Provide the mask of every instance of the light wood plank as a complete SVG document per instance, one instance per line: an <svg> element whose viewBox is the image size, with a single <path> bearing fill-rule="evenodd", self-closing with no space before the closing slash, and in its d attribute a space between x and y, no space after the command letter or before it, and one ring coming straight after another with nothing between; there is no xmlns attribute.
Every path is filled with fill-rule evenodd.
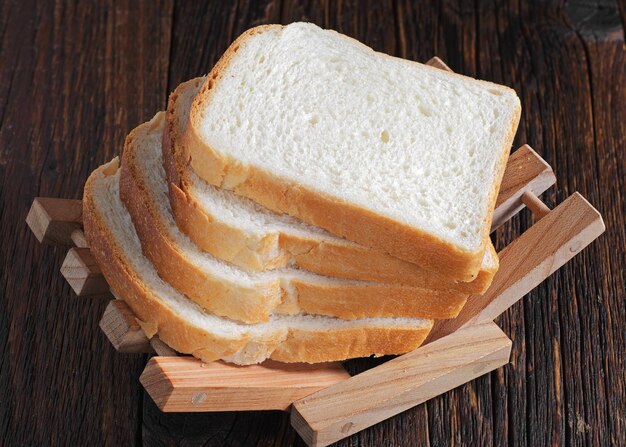
<svg viewBox="0 0 626 447"><path fill-rule="evenodd" d="M291 418L292 425L309 446L325 446L366 428L499 367L508 363L512 341L491 321L485 324L464 328L448 336L321 391L294 403Z"/></svg>
<svg viewBox="0 0 626 447"><path fill-rule="evenodd" d="M550 212L550 208L543 203L535 194L529 191L527 191L522 194L521 199L522 203L529 209L531 210L534 220L538 221Z"/></svg>
<svg viewBox="0 0 626 447"><path fill-rule="evenodd" d="M435 68L442 69L442 70L452 72L452 71L445 62L438 57L436 56L426 62L425 65L427 65L431 66Z"/></svg>
<svg viewBox="0 0 626 447"><path fill-rule="evenodd" d="M312 365L304 364L282 364L277 362L267 361L259 365L239 366L219 361L208 364L191 357L153 357L148 363L139 380L160 409L165 412L195 412L261 410L285 410L296 400L339 382L344 381L350 377L340 363L332 363Z"/></svg>

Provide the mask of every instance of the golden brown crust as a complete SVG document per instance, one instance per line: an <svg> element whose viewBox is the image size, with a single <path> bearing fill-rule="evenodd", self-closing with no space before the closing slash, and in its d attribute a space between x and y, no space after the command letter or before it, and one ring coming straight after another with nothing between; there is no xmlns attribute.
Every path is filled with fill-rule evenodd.
<svg viewBox="0 0 626 447"><path fill-rule="evenodd" d="M489 206L483 229L483 246L477 251L462 250L450 243L416 228L411 227L361 207L306 187L253 166L245 166L224 154L220 154L204 143L197 133L202 105L208 102L214 85L219 81L235 53L248 37L266 30L268 28L254 28L243 34L229 47L210 73L198 94L190 111L189 123L182 138L182 143L190 155L192 166L199 175L213 185L232 190L238 194L249 198L274 211L289 214L311 224L319 226L337 235L384 252L456 281L471 281L478 275L488 239L489 227L494 208L499 182L495 182L489 197ZM501 179L517 124L515 121L503 145L496 180Z"/></svg>
<svg viewBox="0 0 626 447"><path fill-rule="evenodd" d="M271 358L278 361L287 362L294 362L294 358L307 357L306 362L313 363L374 355L379 356L386 355L392 352L398 353L411 351L419 347L429 333L430 328L411 328L407 327L390 330L382 328L372 328L361 332L356 336L354 328L329 331L290 331L287 342L278 345L272 353ZM331 352L333 358L328 359Z"/></svg>
<svg viewBox="0 0 626 447"><path fill-rule="evenodd" d="M278 331L260 340L252 340L247 336L224 338L191 324L183 317L163 303L128 263L123 247L119 246L114 236L106 226L104 220L93 199L93 187L99 176L113 174L118 166L114 163L102 167L93 172L86 184L83 202L83 213L85 234L92 252L113 292L127 303L150 336L157 333L164 342L181 353L190 353L207 362L223 358L238 359L240 363L249 363L261 360L266 356L282 362L305 362L309 363L341 360L354 357L372 355L400 354L416 348L421 344L432 326L416 327L378 327L332 328L322 331L291 329L285 334ZM236 357L237 352L245 349L250 344L258 352L255 357Z"/></svg>
<svg viewBox="0 0 626 447"><path fill-rule="evenodd" d="M177 224L198 246L215 256L248 270L260 271L294 264L303 269L326 276L358 280L415 286L426 289L459 291L466 294L483 293L488 287L497 269L482 267L475 281L467 282L453 281L443 275L425 270L413 264L381 252L353 243L336 239L312 238L287 233L269 234L260 240L253 235L223 223L218 216L207 214L189 190L185 174L190 168L190 157L184 146L179 143L179 130L182 126L177 102L187 89L197 90L203 78L196 78L180 85L170 96L168 105L167 122L163 137L163 158L169 182L170 201ZM490 240L488 246L493 250Z"/></svg>
<svg viewBox="0 0 626 447"><path fill-rule="evenodd" d="M447 291L427 291L422 298L416 299L412 297L413 291L411 287L397 288L395 292L390 294L384 284L343 289L298 281L293 281L293 285L297 289L299 309L304 312L325 315L336 315L343 319L354 319L365 318L373 316L386 317L410 317L416 315L430 315L426 318L446 319L456 317L465 304L468 295L459 292L451 293Z"/></svg>
<svg viewBox="0 0 626 447"><path fill-rule="evenodd" d="M191 194L187 194L174 183L169 183L169 190L170 203L175 220L180 230L187 235L201 248L216 257L249 271L262 271L288 266L287 253L274 247L278 244L278 235L274 233L261 238L224 223L219 219L215 219L202 211Z"/></svg>

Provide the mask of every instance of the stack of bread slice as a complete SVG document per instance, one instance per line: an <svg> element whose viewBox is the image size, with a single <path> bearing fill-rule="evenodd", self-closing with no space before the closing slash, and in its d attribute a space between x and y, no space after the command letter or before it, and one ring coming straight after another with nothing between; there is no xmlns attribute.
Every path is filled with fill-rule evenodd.
<svg viewBox="0 0 626 447"><path fill-rule="evenodd" d="M222 359L240 364L257 363L267 358L285 362L322 362L372 355L401 354L421 345L436 319L455 318L470 295L484 293L498 268L498 258L489 238L492 212L520 112L518 96L508 88L376 53L354 40L309 24L298 23L287 26L271 25L251 29L234 42L208 76L183 83L170 95L168 109L128 134L122 157L96 169L87 182L83 199L85 232L93 253L116 296L128 303L148 336L157 335L176 350L210 361Z"/></svg>

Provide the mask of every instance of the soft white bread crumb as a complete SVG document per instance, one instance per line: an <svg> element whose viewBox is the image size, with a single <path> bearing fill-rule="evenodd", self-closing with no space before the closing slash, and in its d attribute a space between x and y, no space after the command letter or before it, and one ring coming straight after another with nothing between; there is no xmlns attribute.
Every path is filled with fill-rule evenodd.
<svg viewBox="0 0 626 447"><path fill-rule="evenodd" d="M256 172L267 173L272 182L298 185L331 206L333 201L356 206L355 223L323 216L323 205L307 205L305 200L302 208L284 198L288 211L300 218L358 242L367 243L429 268L443 268L455 258L467 263L449 267L463 277L475 275L483 255L495 199L520 112L520 102L513 89L449 73L431 67L377 53L354 40L311 24L295 23L284 27L274 26L253 30L234 44L213 71L194 103L189 127L196 138L228 167L208 181L248 194L272 208L277 198L265 196L259 184L253 192L237 186ZM383 235L379 223L388 222L389 237ZM199 173L206 178L199 155L196 161ZM419 238L423 253L409 243ZM371 224L372 232L357 227Z"/></svg>

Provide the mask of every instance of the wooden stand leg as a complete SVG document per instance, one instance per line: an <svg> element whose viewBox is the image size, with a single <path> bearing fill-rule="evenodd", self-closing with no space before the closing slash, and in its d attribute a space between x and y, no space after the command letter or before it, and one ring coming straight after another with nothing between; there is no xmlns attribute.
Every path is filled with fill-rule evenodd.
<svg viewBox="0 0 626 447"><path fill-rule="evenodd" d="M178 352L159 339L159 337L155 335L148 341L151 347L158 356L174 357L178 355Z"/></svg>
<svg viewBox="0 0 626 447"><path fill-rule="evenodd" d="M78 230L74 230L71 234L71 239L75 246L79 248L87 248L88 246L86 238L82 229L76 229Z"/></svg>
<svg viewBox="0 0 626 447"><path fill-rule="evenodd" d="M70 285L76 294L81 297L111 297L109 287L99 267L88 248L78 248L76 247L69 250L60 270L62 275Z"/></svg>
<svg viewBox="0 0 626 447"><path fill-rule="evenodd" d="M82 228L82 202L79 200L60 199L39 197L34 199L26 219L27 224L40 243L59 245L73 245L72 236L73 231Z"/></svg>

